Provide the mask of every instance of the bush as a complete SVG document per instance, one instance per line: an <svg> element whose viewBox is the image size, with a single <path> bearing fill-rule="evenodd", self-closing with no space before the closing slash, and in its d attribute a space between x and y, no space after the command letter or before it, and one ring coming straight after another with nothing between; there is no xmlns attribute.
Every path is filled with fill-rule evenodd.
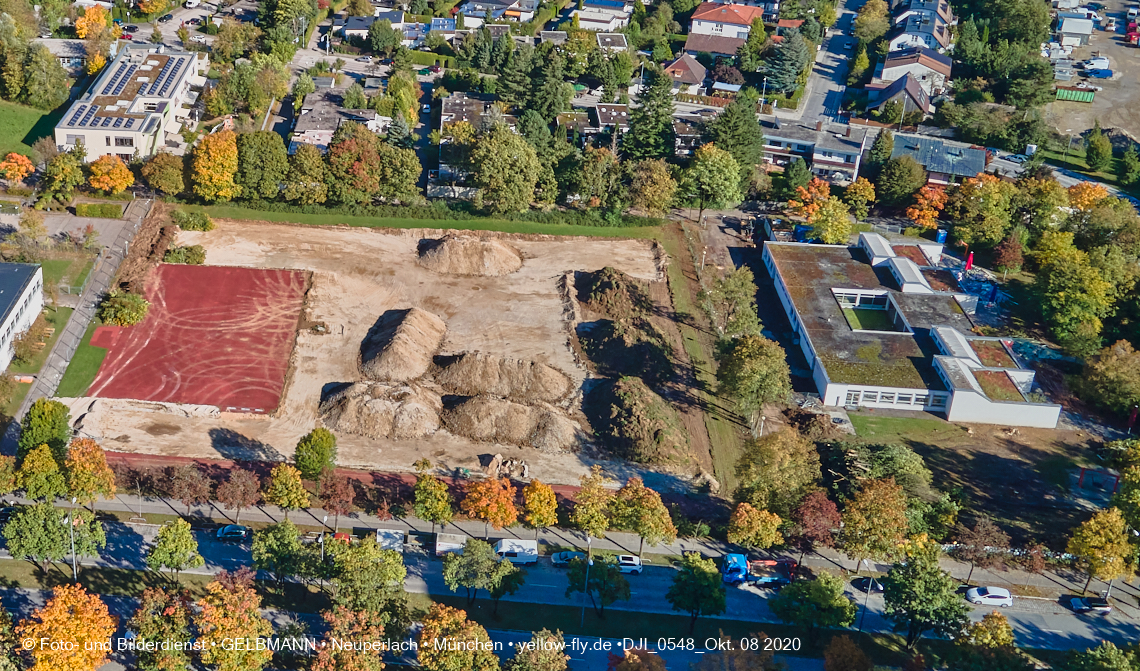
<svg viewBox="0 0 1140 671"><path fill-rule="evenodd" d="M13 196L31 196L34 192L34 190L28 187L18 186L9 186L6 190L6 194Z"/></svg>
<svg viewBox="0 0 1140 671"><path fill-rule="evenodd" d="M183 231L212 231L215 227L212 219L208 214L201 212L188 212L179 210L172 212L171 216L172 222L180 227Z"/></svg>
<svg viewBox="0 0 1140 671"><path fill-rule="evenodd" d="M337 451L335 435L326 429L318 427L301 438L296 447L294 459L298 469L304 478L315 481L325 469L335 467Z"/></svg>
<svg viewBox="0 0 1140 671"><path fill-rule="evenodd" d="M75 206L76 216L84 217L107 218L121 218L123 213L123 207L115 203L80 203Z"/></svg>
<svg viewBox="0 0 1140 671"><path fill-rule="evenodd" d="M163 258L163 262L173 264L202 265L205 263L206 253L204 248L200 245L194 245L190 246L180 246L171 248L166 251Z"/></svg>
<svg viewBox="0 0 1140 671"><path fill-rule="evenodd" d="M150 303L142 297L136 294L121 292L117 289L109 292L99 308L98 315L102 323L120 326L130 326L141 322L146 316Z"/></svg>

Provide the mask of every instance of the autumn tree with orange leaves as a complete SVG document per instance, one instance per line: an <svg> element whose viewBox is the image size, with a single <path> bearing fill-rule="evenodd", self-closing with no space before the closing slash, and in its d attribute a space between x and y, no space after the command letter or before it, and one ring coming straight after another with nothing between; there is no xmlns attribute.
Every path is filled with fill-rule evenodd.
<svg viewBox="0 0 1140 671"><path fill-rule="evenodd" d="M250 641L270 636L273 630L271 624L260 614L261 598L253 588L253 571L247 567L233 572L221 571L206 588L207 593L197 604L200 610L194 621L199 632L198 641L202 644L201 660L204 664L212 665L219 671L258 671L266 666L272 659L272 650L258 650L255 646L243 646L225 645L236 639Z"/></svg>
<svg viewBox="0 0 1140 671"><path fill-rule="evenodd" d="M1082 181L1068 188L1069 205L1074 209L1082 212L1086 212L1094 208L1101 202L1110 196L1104 185L1086 181Z"/></svg>
<svg viewBox="0 0 1140 671"><path fill-rule="evenodd" d="M483 520L486 526L493 526L498 530L516 523L518 516L518 511L514 503L516 488L511 484L509 478L494 478L470 483L466 489L466 495L461 504L461 510L470 517Z"/></svg>
<svg viewBox="0 0 1140 671"><path fill-rule="evenodd" d="M329 625L329 631L325 643L321 648L314 663L311 667L311 671L382 671L384 665L379 647L375 646L369 649L365 646L341 645L334 645L334 642L376 642L383 641L385 614L368 610L355 611L343 606L337 606L332 610L323 612L322 616Z"/></svg>
<svg viewBox="0 0 1140 671"><path fill-rule="evenodd" d="M915 203L907 208L905 215L923 229L931 229L937 227L938 216L946 206L948 196L943 188L928 185L921 188L915 195Z"/></svg>
<svg viewBox="0 0 1140 671"><path fill-rule="evenodd" d="M97 497L108 501L116 495L115 474L108 465L104 451L95 440L87 438L76 438L70 444L66 460L66 476L68 493L82 504L93 504Z"/></svg>
<svg viewBox="0 0 1140 671"><path fill-rule="evenodd" d="M15 630L19 638L33 641L33 648L26 649L34 660L33 671L94 671L108 661L112 636L118 620L110 614L107 607L96 595L88 593L81 585L69 585L55 588L51 599L41 608L33 612L30 618L21 622ZM72 645L50 645L65 642Z"/></svg>
<svg viewBox="0 0 1140 671"><path fill-rule="evenodd" d="M805 187L796 187L797 197L788 201L788 207L794 213L810 219L830 196L830 187L829 183L815 176Z"/></svg>
<svg viewBox="0 0 1140 671"><path fill-rule="evenodd" d="M100 71L106 63L107 53L111 44L119 37L121 31L117 24L111 23L107 10L97 4L85 9L84 14L75 20L75 28L77 36L85 41L85 50L87 57L87 73L92 75Z"/></svg>
<svg viewBox="0 0 1140 671"><path fill-rule="evenodd" d="M3 173L4 178L13 183L21 182L24 178L33 173L35 168L31 160L24 155L13 152L7 154L4 160L0 162L0 173Z"/></svg>
<svg viewBox="0 0 1140 671"><path fill-rule="evenodd" d="M498 658L490 648L490 640L485 628L467 619L467 613L463 610L453 608L436 602L423 620L423 625L418 637L418 647L417 658L421 667L426 671L497 671L499 667Z"/></svg>
<svg viewBox="0 0 1140 671"><path fill-rule="evenodd" d="M240 188L233 180L238 169L238 153L235 133L227 130L205 136L196 149L191 160L191 171L194 193L207 201L225 201L236 197L240 192Z"/></svg>
<svg viewBox="0 0 1140 671"><path fill-rule="evenodd" d="M89 183L91 187L107 193L118 194L134 184L134 176L131 171L118 156L108 154L100 157L90 165L90 172Z"/></svg>

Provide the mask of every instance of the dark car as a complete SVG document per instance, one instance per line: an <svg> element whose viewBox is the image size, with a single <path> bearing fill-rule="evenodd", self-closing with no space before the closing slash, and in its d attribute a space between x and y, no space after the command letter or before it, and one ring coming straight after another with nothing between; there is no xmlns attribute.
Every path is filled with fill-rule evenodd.
<svg viewBox="0 0 1140 671"><path fill-rule="evenodd" d="M1074 612L1079 613L1108 613L1112 611L1112 606L1106 598L1098 597L1080 597L1071 600L1070 605Z"/></svg>
<svg viewBox="0 0 1140 671"><path fill-rule="evenodd" d="M185 21L184 24L194 26L201 25L202 23L201 19L197 18L190 18Z"/></svg>
<svg viewBox="0 0 1140 671"><path fill-rule="evenodd" d="M219 541L228 542L241 542L250 537L250 528L239 525L226 525L218 529L216 536Z"/></svg>
<svg viewBox="0 0 1140 671"><path fill-rule="evenodd" d="M869 588L871 594L879 594L884 592L884 589L882 585L878 580L868 577L861 577L852 581L852 586L858 591L862 593L867 593Z"/></svg>
<svg viewBox="0 0 1140 671"><path fill-rule="evenodd" d="M164 23L172 21L174 18L173 14L166 14L161 17L158 20L159 23Z"/></svg>
<svg viewBox="0 0 1140 671"><path fill-rule="evenodd" d="M585 559L586 555L585 553L572 551L561 551L551 555L551 563L555 566L568 566L571 560L576 559Z"/></svg>
<svg viewBox="0 0 1140 671"><path fill-rule="evenodd" d="M139 26L131 24L123 27L123 30L128 33L135 33L139 31Z"/></svg>

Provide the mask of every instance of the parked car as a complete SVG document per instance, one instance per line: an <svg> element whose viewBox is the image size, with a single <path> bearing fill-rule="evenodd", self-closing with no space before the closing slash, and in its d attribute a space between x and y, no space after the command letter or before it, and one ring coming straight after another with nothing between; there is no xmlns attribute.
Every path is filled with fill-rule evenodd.
<svg viewBox="0 0 1140 671"><path fill-rule="evenodd" d="M370 63L372 61L372 57L365 55L367 56L362 56L355 59L358 62Z"/></svg>
<svg viewBox="0 0 1140 671"><path fill-rule="evenodd" d="M1091 78L1102 79L1110 79L1114 74L1112 70L1106 69L1099 69L1097 70L1086 71L1086 76Z"/></svg>
<svg viewBox="0 0 1140 671"><path fill-rule="evenodd" d="M217 529L216 536L219 541L226 542L242 542L250 537L250 528L244 526L230 524Z"/></svg>
<svg viewBox="0 0 1140 671"><path fill-rule="evenodd" d="M551 555L551 563L555 566L568 566L570 562L575 559L585 559L586 555L585 553L572 551L561 551Z"/></svg>
<svg viewBox="0 0 1140 671"><path fill-rule="evenodd" d="M172 21L174 18L173 14L166 14L161 17L158 20L159 23L166 23Z"/></svg>
<svg viewBox="0 0 1140 671"><path fill-rule="evenodd" d="M434 65L429 68L429 69L431 73L438 73L442 72L442 67L438 65Z"/></svg>
<svg viewBox="0 0 1140 671"><path fill-rule="evenodd" d="M1012 606L1013 600L1011 593L1006 588L988 587L984 587L970 588L966 593L966 599L971 603L981 605L994 605L1002 607Z"/></svg>
<svg viewBox="0 0 1140 671"><path fill-rule="evenodd" d="M617 563L620 573L627 574L640 574L643 569L642 561L640 557L632 555L618 555L617 559Z"/></svg>
<svg viewBox="0 0 1140 671"><path fill-rule="evenodd" d="M1107 58L1103 57L1098 57L1089 59L1080 63L1081 67L1087 70L1106 69L1110 67L1110 64Z"/></svg>
<svg viewBox="0 0 1140 671"><path fill-rule="evenodd" d="M133 36L129 33L122 33L119 37L119 39L126 40L131 40Z"/></svg>
<svg viewBox="0 0 1140 671"><path fill-rule="evenodd" d="M1099 597L1081 597L1071 599L1070 606L1074 612L1083 614L1088 613L1098 613L1105 614L1112 611L1112 607L1107 598Z"/></svg>
<svg viewBox="0 0 1140 671"><path fill-rule="evenodd" d="M1029 157L1023 154L1013 154L1006 157L1006 161L1007 160L1016 164L1021 164L1029 160Z"/></svg>
<svg viewBox="0 0 1140 671"><path fill-rule="evenodd" d="M187 0L184 4L184 8L191 9L200 6L200 0Z"/></svg>
<svg viewBox="0 0 1140 671"><path fill-rule="evenodd" d="M202 21L198 18L191 18L185 21L185 25L194 26L201 25Z"/></svg>
<svg viewBox="0 0 1140 671"><path fill-rule="evenodd" d="M191 42L202 44L205 44L207 40L206 40L205 36L199 35L195 35L190 38Z"/></svg>
<svg viewBox="0 0 1140 671"><path fill-rule="evenodd" d="M5 524L19 511L20 507L18 506L9 506L7 507L0 508L0 525Z"/></svg>
<svg viewBox="0 0 1140 671"><path fill-rule="evenodd" d="M844 44L843 49L846 50L851 50L853 49L855 45L855 41L846 41Z"/></svg>
<svg viewBox="0 0 1140 671"><path fill-rule="evenodd" d="M131 33L135 33L139 31L139 26L131 24L123 27L124 32Z"/></svg>
<svg viewBox="0 0 1140 671"><path fill-rule="evenodd" d="M427 114L431 112L431 105L429 104L423 104L421 108L422 112Z"/></svg>
<svg viewBox="0 0 1140 671"><path fill-rule="evenodd" d="M884 586L877 580L870 577L861 577L852 581L852 586L858 591L862 593L868 593L869 589L871 594L880 594L884 592Z"/></svg>

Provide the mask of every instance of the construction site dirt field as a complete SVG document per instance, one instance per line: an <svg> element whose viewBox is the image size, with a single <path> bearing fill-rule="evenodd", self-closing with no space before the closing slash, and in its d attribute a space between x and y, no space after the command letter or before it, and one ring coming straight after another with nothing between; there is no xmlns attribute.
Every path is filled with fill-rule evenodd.
<svg viewBox="0 0 1140 671"><path fill-rule="evenodd" d="M588 374L569 347L572 311L560 283L569 271L593 271L610 265L638 279L664 283L663 254L654 241L521 235L474 232L469 234L505 241L523 256L519 270L496 276L450 276L427 269L416 259L424 243L444 236L438 229L400 230L302 226L220 219L212 232L179 232L177 245L204 245L209 265L310 271L310 286L279 409L271 416L224 412L211 407L101 398L71 399L73 417L83 433L99 438L110 451L205 458L278 460L291 457L298 438L318 424L322 393L361 380L362 343L384 312L416 307L436 315L447 324L440 355L473 351L548 364L569 376L576 391ZM377 439L338 433L339 466L389 471L411 470L412 462L425 456L444 469L479 469L481 457L495 454L528 461L531 476L555 483L575 483L594 461L581 454L475 442L442 430L416 440ZM628 469L615 462L607 470L619 477ZM212 342L201 342L202 357L209 357ZM198 290L207 296L215 287L202 285ZM570 402L577 407L581 394L577 391Z"/></svg>

